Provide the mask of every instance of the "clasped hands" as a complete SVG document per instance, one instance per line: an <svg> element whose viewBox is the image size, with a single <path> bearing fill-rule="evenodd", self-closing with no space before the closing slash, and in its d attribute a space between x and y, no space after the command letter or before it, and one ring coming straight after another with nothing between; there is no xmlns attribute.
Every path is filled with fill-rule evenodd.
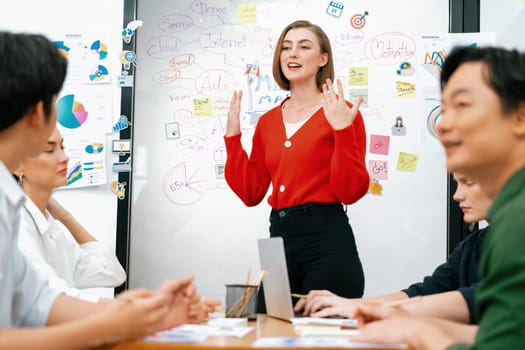
<svg viewBox="0 0 525 350"><path fill-rule="evenodd" d="M220 305L220 300L200 296L193 283L194 277L189 276L163 282L154 292L142 288L125 291L109 302L100 316L105 317L115 325L121 325L121 331L117 332L115 342L132 339L136 339L186 323L199 323Z"/></svg>

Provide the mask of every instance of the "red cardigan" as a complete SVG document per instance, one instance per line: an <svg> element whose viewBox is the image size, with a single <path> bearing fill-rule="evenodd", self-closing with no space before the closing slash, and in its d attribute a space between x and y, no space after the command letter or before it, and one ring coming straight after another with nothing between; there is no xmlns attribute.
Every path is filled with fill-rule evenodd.
<svg viewBox="0 0 525 350"><path fill-rule="evenodd" d="M268 200L271 207L277 209L314 202L351 204L363 197L368 192L369 178L365 163L366 143L366 132L360 111L351 125L343 130L334 130L328 122L321 107L290 139L287 139L281 109L284 102L264 114L259 120L254 133L251 154L249 159L241 144L241 134L224 138L227 152L227 159L225 169L225 177L230 187L247 206L254 206L260 203L266 194L271 181L272 193Z"/></svg>

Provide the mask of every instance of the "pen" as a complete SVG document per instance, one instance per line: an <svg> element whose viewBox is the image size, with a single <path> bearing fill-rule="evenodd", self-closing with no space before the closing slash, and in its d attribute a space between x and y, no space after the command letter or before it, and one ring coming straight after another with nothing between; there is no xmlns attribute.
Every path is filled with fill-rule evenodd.
<svg viewBox="0 0 525 350"><path fill-rule="evenodd" d="M394 307L402 305L408 303L419 301L422 297L423 296L418 296L414 297L406 299L396 300L388 302L383 303L382 306L387 307Z"/></svg>
<svg viewBox="0 0 525 350"><path fill-rule="evenodd" d="M292 293L291 296L297 298L304 298L308 296L304 294Z"/></svg>

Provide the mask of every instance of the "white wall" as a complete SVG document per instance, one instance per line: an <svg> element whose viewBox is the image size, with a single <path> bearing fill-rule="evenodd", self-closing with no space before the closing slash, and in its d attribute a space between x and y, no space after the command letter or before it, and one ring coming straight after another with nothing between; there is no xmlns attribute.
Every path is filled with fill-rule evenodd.
<svg viewBox="0 0 525 350"><path fill-rule="evenodd" d="M521 0L506 0L504 1L480 0L480 29L483 33L485 31L496 32L496 44L510 48L515 48L521 50L525 50L525 40L522 39L525 32L525 1Z"/></svg>
<svg viewBox="0 0 525 350"><path fill-rule="evenodd" d="M0 29L24 32L55 33L101 33L111 33L112 46L121 50L121 33L123 25L123 0L92 0L88 1L70 0L48 0L44 1L34 0L0 0ZM117 179L117 175L111 172L111 164L119 159L109 151L106 155L108 185L77 189L60 190L56 192L56 197L97 239L115 248L116 232L116 218L117 200L109 186L110 182ZM113 107L113 115L119 116L120 112L120 88L114 85L112 89ZM108 296L113 295L113 288L96 290L96 294ZM111 149L111 140L116 138L116 134L106 134L106 150ZM120 64L118 60L118 52L111 53L115 68L120 72Z"/></svg>

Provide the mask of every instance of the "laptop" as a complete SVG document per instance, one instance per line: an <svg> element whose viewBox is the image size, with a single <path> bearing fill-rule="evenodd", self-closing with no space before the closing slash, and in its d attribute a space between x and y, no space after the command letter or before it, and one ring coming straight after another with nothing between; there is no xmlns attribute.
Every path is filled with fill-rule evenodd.
<svg viewBox="0 0 525 350"><path fill-rule="evenodd" d="M282 237L273 237L275 238L258 239L258 247L261 270L265 270L267 273L264 279L263 286L267 315L276 318L297 324L332 325L343 326L351 328L357 327L357 320L335 317L322 318L310 317L306 317L300 313L294 313L292 302L283 241Z"/></svg>
<svg viewBox="0 0 525 350"><path fill-rule="evenodd" d="M267 315L283 320L290 321L295 317L292 302L283 241L282 237L273 237L275 238L258 239L258 247L261 270L265 270L267 272L264 279L263 284L264 295L266 306Z"/></svg>

